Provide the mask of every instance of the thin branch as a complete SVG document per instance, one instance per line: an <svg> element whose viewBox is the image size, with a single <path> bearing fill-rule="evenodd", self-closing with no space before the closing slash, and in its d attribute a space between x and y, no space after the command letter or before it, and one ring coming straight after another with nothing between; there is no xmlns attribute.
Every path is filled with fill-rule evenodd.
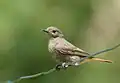
<svg viewBox="0 0 120 83"><path fill-rule="evenodd" d="M22 80L27 79L31 79L41 76L49 74L58 70L55 69L57 68L55 67L46 72L43 72L32 75L27 76L23 76L13 81L9 81L8 83L17 83ZM110 51L115 49L120 46L120 44L119 44L115 46L114 47L103 50L96 52L80 60L80 62L81 62L90 57L96 56L96 55Z"/></svg>
<svg viewBox="0 0 120 83"><path fill-rule="evenodd" d="M117 44L116 46L102 50L91 54L88 56L80 60L80 62L84 61L86 59L97 55L103 53L113 50L120 46L120 44Z"/></svg>
<svg viewBox="0 0 120 83"><path fill-rule="evenodd" d="M24 79L30 79L34 78L45 75L49 74L56 71L56 67L53 68L46 72L43 72L32 75L27 76L23 76L13 81L13 83L16 83Z"/></svg>

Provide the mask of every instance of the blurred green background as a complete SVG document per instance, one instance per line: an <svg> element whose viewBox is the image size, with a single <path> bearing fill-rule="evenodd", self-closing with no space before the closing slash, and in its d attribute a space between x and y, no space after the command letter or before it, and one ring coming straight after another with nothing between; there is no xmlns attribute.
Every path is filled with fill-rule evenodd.
<svg viewBox="0 0 120 83"><path fill-rule="evenodd" d="M40 72L47 71L56 65L56 63L51 57L52 54L49 53L47 47L48 40L48 36L42 32L40 32L40 29L49 27L50 26L56 26L62 30L67 40L68 40L77 46L91 53L98 51L105 48L111 47L119 43L120 43L120 0L0 0L0 82L8 80L12 80L22 76L34 74ZM113 60L114 62L113 64L109 64L96 62L91 62L74 68L72 67L65 71L56 72L51 74L34 79L20 81L20 83L97 83L120 83L120 59L119 61L120 48L116 49L116 50L106 53L98 55L99 57Z"/></svg>

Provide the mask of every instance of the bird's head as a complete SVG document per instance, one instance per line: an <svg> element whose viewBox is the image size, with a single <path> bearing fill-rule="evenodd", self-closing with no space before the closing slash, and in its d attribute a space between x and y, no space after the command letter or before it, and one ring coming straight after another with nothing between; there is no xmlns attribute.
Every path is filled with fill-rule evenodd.
<svg viewBox="0 0 120 83"><path fill-rule="evenodd" d="M47 33L48 33L49 36L54 38L59 37L63 37L63 35L60 29L59 29L55 27L51 26L46 29L41 30Z"/></svg>

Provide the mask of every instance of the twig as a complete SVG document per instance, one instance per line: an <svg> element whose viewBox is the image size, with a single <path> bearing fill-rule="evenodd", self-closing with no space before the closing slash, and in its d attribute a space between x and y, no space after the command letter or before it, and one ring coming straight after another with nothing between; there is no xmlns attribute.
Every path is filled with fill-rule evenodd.
<svg viewBox="0 0 120 83"><path fill-rule="evenodd" d="M30 79L34 78L45 75L49 74L56 71L56 67L53 68L46 72L37 73L37 74L27 76L23 76L13 81L9 81L8 83L17 83L22 80L25 79ZM96 55L110 51L115 49L120 46L120 44L119 44L115 46L111 48L110 48L100 51L94 53L89 55L89 56L86 57L80 60L80 62L81 62L90 57L96 56Z"/></svg>
<svg viewBox="0 0 120 83"><path fill-rule="evenodd" d="M56 68L55 67L46 72L43 72L32 75L27 76L23 76L13 81L13 83L16 83L24 79L30 79L34 78L45 75L49 74L56 71Z"/></svg>
<svg viewBox="0 0 120 83"><path fill-rule="evenodd" d="M88 56L80 60L80 62L84 61L86 59L97 55L103 53L113 50L120 46L120 44L117 44L116 46L102 50L91 54Z"/></svg>

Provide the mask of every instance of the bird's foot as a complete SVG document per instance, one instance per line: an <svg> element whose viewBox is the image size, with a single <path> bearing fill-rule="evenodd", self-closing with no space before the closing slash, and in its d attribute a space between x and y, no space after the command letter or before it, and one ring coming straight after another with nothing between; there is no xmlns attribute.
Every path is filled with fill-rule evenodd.
<svg viewBox="0 0 120 83"><path fill-rule="evenodd" d="M66 69L67 68L69 67L69 64L64 62L63 64L62 62L62 67Z"/></svg>
<svg viewBox="0 0 120 83"><path fill-rule="evenodd" d="M67 69L70 65L68 63L64 62L56 65L56 70L65 69Z"/></svg>
<svg viewBox="0 0 120 83"><path fill-rule="evenodd" d="M60 64L57 64L55 68L56 68L56 69L58 72L61 68L62 70L62 63L58 63Z"/></svg>

